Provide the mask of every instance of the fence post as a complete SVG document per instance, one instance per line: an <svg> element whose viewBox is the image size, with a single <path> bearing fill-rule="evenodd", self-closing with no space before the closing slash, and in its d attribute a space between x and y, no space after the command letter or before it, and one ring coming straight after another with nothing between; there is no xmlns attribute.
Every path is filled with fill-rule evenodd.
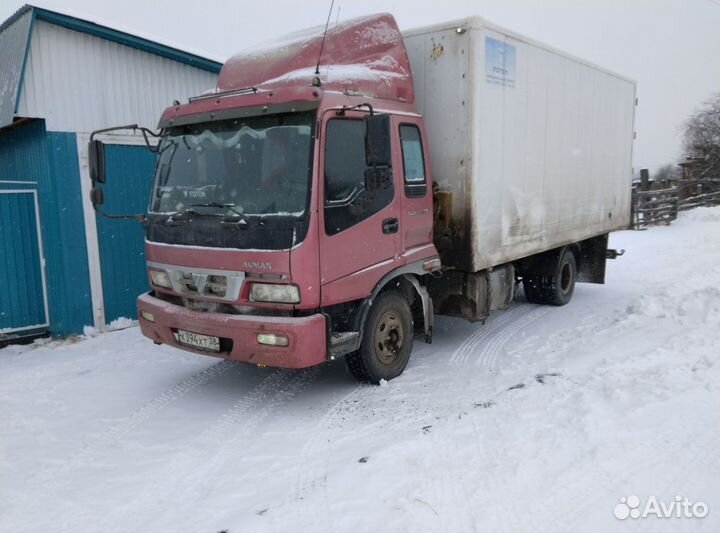
<svg viewBox="0 0 720 533"><path fill-rule="evenodd" d="M640 189L642 191L648 191L649 189L649 170L646 168L644 168L640 170L640 180L641 178Z"/></svg>

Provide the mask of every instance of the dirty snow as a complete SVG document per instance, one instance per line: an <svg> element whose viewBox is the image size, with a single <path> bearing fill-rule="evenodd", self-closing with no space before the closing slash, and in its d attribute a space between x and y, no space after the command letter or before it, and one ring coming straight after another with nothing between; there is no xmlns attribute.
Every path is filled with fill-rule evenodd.
<svg viewBox="0 0 720 533"><path fill-rule="evenodd" d="M80 339L0 349L0 407L2 415L0 532L246 532L507 531L512 532L719 531L720 519L720 207L687 213L671 226L613 234L610 245L629 251L608 266L607 286L578 285L573 303L560 309L527 305L519 295L510 311L495 314L484 326L441 317L434 345L417 342L410 365L403 377L378 387L356 385L339 362L303 372L262 369L184 353L145 341L136 327ZM706 518L655 518L616 520L612 511L622 498L632 495L671 503L677 495L708 504Z"/></svg>

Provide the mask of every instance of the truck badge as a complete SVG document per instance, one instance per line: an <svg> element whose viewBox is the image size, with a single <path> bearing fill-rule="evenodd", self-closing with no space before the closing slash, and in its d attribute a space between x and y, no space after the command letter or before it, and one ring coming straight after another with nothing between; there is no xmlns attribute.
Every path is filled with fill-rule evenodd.
<svg viewBox="0 0 720 533"><path fill-rule="evenodd" d="M245 270L272 270L272 264L269 262L246 261L242 263Z"/></svg>

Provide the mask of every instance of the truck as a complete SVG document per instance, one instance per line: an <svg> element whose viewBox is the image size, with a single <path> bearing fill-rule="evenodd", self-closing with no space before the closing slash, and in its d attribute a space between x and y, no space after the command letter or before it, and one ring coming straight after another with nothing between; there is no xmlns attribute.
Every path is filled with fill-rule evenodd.
<svg viewBox="0 0 720 533"><path fill-rule="evenodd" d="M136 300L141 332L152 341L203 354L267 367L306 368L344 357L351 374L361 381L376 384L400 376L408 363L415 337L430 344L436 313L481 322L494 310L507 309L521 285L529 303L560 306L570 302L576 282L604 283L607 259L619 253L608 248L608 233L629 226L636 87L631 80L473 16L402 33L392 15L380 13L302 32L231 57L223 66L215 89L164 110L156 133L140 127L158 157L148 212L137 217L145 226L147 270L151 290ZM89 150L93 206L102 214L104 171L103 143L92 135Z"/></svg>

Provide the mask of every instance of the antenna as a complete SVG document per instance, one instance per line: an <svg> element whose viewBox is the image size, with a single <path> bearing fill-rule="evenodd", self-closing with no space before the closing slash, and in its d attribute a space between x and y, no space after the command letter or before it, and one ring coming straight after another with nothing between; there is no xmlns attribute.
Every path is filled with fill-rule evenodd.
<svg viewBox="0 0 720 533"><path fill-rule="evenodd" d="M334 4L334 0L331 0L330 10L329 11L323 36L320 49L317 63L315 71L315 75L320 75L319 68L320 63L325 40Z"/></svg>
<svg viewBox="0 0 720 533"><path fill-rule="evenodd" d="M341 5L339 5L337 14L335 26L334 27L336 31L337 29L341 9ZM326 76L329 80L329 73L331 65L329 63L327 66Z"/></svg>

